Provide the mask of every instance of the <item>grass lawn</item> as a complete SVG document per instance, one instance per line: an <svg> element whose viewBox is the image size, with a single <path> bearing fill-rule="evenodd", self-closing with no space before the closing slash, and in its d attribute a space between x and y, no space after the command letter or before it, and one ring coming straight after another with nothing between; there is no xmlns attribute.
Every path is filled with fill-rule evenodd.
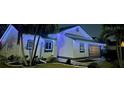
<svg viewBox="0 0 124 93"><path fill-rule="evenodd" d="M0 68L10 68L8 66L2 63L0 63Z"/></svg>
<svg viewBox="0 0 124 93"><path fill-rule="evenodd" d="M34 67L38 68L79 68L76 66L71 65L60 63L48 63L44 64L39 64Z"/></svg>
<svg viewBox="0 0 124 93"><path fill-rule="evenodd" d="M38 64L34 66L28 67L29 68L79 68L76 66L71 65L60 63L47 63L45 64ZM0 64L0 68L20 68L19 66L15 67L17 66L12 67L14 66L9 66L2 62ZM24 66L24 68L25 68L25 67Z"/></svg>
<svg viewBox="0 0 124 93"><path fill-rule="evenodd" d="M105 61L105 62L98 63L98 66L101 68L115 68L118 67L112 64L113 63L107 62Z"/></svg>
<svg viewBox="0 0 124 93"><path fill-rule="evenodd" d="M0 68L22 68L18 66L9 66L4 63L1 62L0 64Z"/></svg>
<svg viewBox="0 0 124 93"><path fill-rule="evenodd" d="M72 65L65 64L61 63L48 63L44 64L38 64L32 67L27 67L30 68L80 68L80 67ZM98 67L101 68L116 68L116 66L108 62L101 62L103 63L98 63ZM15 66L16 67L14 67L6 65L7 64L0 63L0 68L20 68Z"/></svg>
<svg viewBox="0 0 124 93"><path fill-rule="evenodd" d="M14 68L10 66L9 66L2 62L0 62L0 68Z"/></svg>

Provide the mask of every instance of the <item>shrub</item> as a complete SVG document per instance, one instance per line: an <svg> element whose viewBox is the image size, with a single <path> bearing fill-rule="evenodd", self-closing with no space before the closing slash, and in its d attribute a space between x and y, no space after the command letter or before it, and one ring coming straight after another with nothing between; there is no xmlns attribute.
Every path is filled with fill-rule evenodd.
<svg viewBox="0 0 124 93"><path fill-rule="evenodd" d="M115 61L116 59L117 61L117 54L116 50L107 50L105 54L104 52L104 56L106 60L106 61L111 62Z"/></svg>
<svg viewBox="0 0 124 93"><path fill-rule="evenodd" d="M46 59L47 63L53 63L58 62L57 58L52 56L51 56Z"/></svg>

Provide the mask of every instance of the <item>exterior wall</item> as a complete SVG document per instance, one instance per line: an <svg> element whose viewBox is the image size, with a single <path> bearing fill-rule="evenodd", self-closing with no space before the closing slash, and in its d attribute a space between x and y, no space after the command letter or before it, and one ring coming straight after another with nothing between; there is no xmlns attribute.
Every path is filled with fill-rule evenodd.
<svg viewBox="0 0 124 93"><path fill-rule="evenodd" d="M92 46L97 46L102 49L103 49L104 45L98 43L92 42L83 41L79 40L73 40L67 37L64 37L63 35L64 40L61 42L64 42L63 47L62 45L57 47L59 47L58 54L58 56L64 57L67 58L65 57L70 58L81 58L90 57L89 52L89 48L92 44ZM84 52L80 52L80 43L83 43L84 45Z"/></svg>
<svg viewBox="0 0 124 93"><path fill-rule="evenodd" d="M73 41L73 58L79 58L88 57L89 56L88 43L84 41L74 40ZM83 43L84 45L84 52L80 52L80 43Z"/></svg>
<svg viewBox="0 0 124 93"><path fill-rule="evenodd" d="M67 37L62 34L59 34L57 42L58 50L58 56L63 57L71 57L72 59L73 55L73 40Z"/></svg>
<svg viewBox="0 0 124 93"><path fill-rule="evenodd" d="M31 50L28 50L26 49L27 45L27 41L29 40L33 40L33 37L35 36L31 35L23 35L23 43L24 51L25 55L28 55L29 56L31 52ZM37 53L36 56L38 56ZM38 38L38 37L37 36L37 38Z"/></svg>
<svg viewBox="0 0 124 93"><path fill-rule="evenodd" d="M73 40L73 58L79 58L90 57L90 55L89 51L90 53L89 48L91 46L95 46L99 47L100 50L104 50L105 48L105 44L102 44L94 42L90 42L78 40ZM80 43L83 43L84 45L84 49L85 51L84 52L80 52ZM101 54L103 52L100 52L100 56Z"/></svg>
<svg viewBox="0 0 124 93"><path fill-rule="evenodd" d="M97 46L100 48L102 46L98 43L92 42L83 41L79 40L73 40L69 38L65 37L65 40L68 42L64 43L63 49L62 47L60 53L59 51L59 56L62 56L64 58L59 58L59 61L62 62L66 62L68 58L75 58L73 59L77 58L81 58L90 57L89 49L90 45ZM83 43L84 45L84 52L80 52L80 43Z"/></svg>
<svg viewBox="0 0 124 93"><path fill-rule="evenodd" d="M0 54L4 56L8 56L7 57L11 55L16 55L16 56L20 55L19 45L17 45L17 43L18 31L11 25L10 25L7 30L4 34L2 38L1 37L1 41L3 45L1 51L0 49Z"/></svg>
<svg viewBox="0 0 124 93"><path fill-rule="evenodd" d="M56 54L57 51L56 50L57 46L56 48L56 42L53 40L48 39L40 38L40 41L39 42L37 51L36 56L46 58L53 55L55 57L57 56L57 52ZM25 55L30 55L31 54L31 50L28 50L26 49L27 45L27 41L29 40L33 40L34 38L34 36L32 35L23 35L23 39L24 47ZM45 40L48 40L53 41L53 51L51 52L47 52L43 51L45 50ZM38 39L38 35L36 38L36 42ZM35 44L36 44L36 43L35 42Z"/></svg>
<svg viewBox="0 0 124 93"><path fill-rule="evenodd" d="M97 46L102 49L104 49L104 46L106 45L94 42L79 40L78 39L76 40L70 38L64 35L67 33L71 33L70 34L82 36L82 38L89 40L93 40L84 30L79 27L81 26L78 26L70 29L68 29L64 31L59 33L59 34L54 35L52 36L57 38L57 43L58 49L57 53L59 57L58 58L60 62L66 62L68 58L81 58L90 57L89 48L91 45L96 46ZM84 45L84 52L80 52L80 43L83 43Z"/></svg>
<svg viewBox="0 0 124 93"><path fill-rule="evenodd" d="M76 58L89 57L89 45L93 45L100 46L102 50L103 48L104 50L105 44L96 43L92 42L83 41L79 40L74 40L70 38L69 38L64 35L66 32L64 31L57 35L57 43L55 40L40 38L40 41L38 45L37 56L40 57L46 58L53 55L55 57L60 56L65 57ZM17 41L18 31L12 26L8 26L10 27L6 30L8 30L4 38L2 38L3 40L2 42L4 45L3 49L0 52L0 54L3 55L8 56L13 55L22 56L21 53L20 47L21 46L17 45ZM29 39L32 40L34 39L34 36L32 35L23 35L23 39L25 55L30 55L30 50L26 50L27 42ZM43 51L45 50L45 40L49 40L53 41L53 51L51 52L47 52ZM70 33L82 35L83 34L79 31L80 32L74 31L77 29L75 28L70 30L66 31L69 33ZM85 51L82 53L80 53L80 43L84 43L84 45ZM90 39L91 39L88 35L86 36ZM38 39L38 35L37 37L36 41Z"/></svg>
<svg viewBox="0 0 124 93"><path fill-rule="evenodd" d="M38 48L41 49L38 51L41 51L41 57L46 58L51 56L56 57L57 57L57 48L56 41L52 40L50 41L53 41L53 51L51 52L45 52L45 39L44 42L42 44L42 49Z"/></svg>
<svg viewBox="0 0 124 93"><path fill-rule="evenodd" d="M11 24L4 35L4 37L2 37L1 41L3 45L2 49L0 51L0 55L6 56L7 57L11 55L14 55L22 57L22 55L20 45L17 45L18 32ZM40 37L40 41L38 45L37 54L35 54L39 57L43 57L46 58L52 55L55 57L57 56L57 52L56 49L57 51L56 42L55 40L52 40L53 42L53 51L51 52L44 52L45 44L45 40L47 40L47 39L41 38ZM33 40L34 38L34 36L29 34L27 35L28 34L24 35L23 36L23 43L25 55L29 55L28 56L31 54L31 50L28 50L26 49L27 45L27 41L29 40ZM36 40L38 39L38 35L36 39ZM50 40L52 39L48 39L49 40Z"/></svg>
<svg viewBox="0 0 124 93"><path fill-rule="evenodd" d="M13 42L13 44L11 48L9 44L10 44L10 42L6 42L8 43L0 50L0 55L2 55L8 57L11 55L20 56L21 56L20 50L19 49L19 45L16 44L16 42Z"/></svg>

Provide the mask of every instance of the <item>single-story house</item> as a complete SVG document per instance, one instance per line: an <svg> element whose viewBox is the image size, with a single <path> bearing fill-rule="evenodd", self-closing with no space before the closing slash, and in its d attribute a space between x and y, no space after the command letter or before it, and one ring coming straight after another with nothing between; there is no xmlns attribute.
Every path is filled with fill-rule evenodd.
<svg viewBox="0 0 124 93"><path fill-rule="evenodd" d="M7 57L11 55L22 56L21 49L19 45L17 43L18 35L18 31L13 25L9 25L6 31L5 31L0 39L1 48L0 53L2 55L8 56ZM56 50L57 52L56 48L57 48L56 44L56 40L49 38L44 38L40 37L40 41L39 42L36 56L43 58L48 58L46 57L52 56L56 57L57 56L56 52L57 54ZM23 43L25 55L26 55L30 56L33 43L34 37L34 35L28 34L23 34ZM36 42L37 40L39 36L36 36Z"/></svg>
<svg viewBox="0 0 124 93"><path fill-rule="evenodd" d="M88 57L101 57L102 53L102 52L105 48L106 45L101 43L96 42L93 38L86 33L86 31L84 31L84 29L79 26L73 26L73 27L66 29L65 29L59 33L57 34L50 34L49 37L57 39L57 56L60 61L63 62L67 61L67 59L80 59Z"/></svg>
<svg viewBox="0 0 124 93"><path fill-rule="evenodd" d="M56 57L62 62L68 61L66 60L69 59L79 59L91 57L101 57L102 53L102 52L105 48L106 45L101 43L96 42L92 37L88 35L84 29L79 26L75 26L70 28L62 30L62 31L56 34L52 34L48 35L48 38L46 38L40 37L40 41L38 45L37 56L41 58L46 58L50 56L52 56ZM13 55L22 56L21 49L19 45L17 43L18 35L18 31L13 25L9 25L7 29L4 33L0 39L0 43L2 48L0 51L0 54L4 55L8 57L8 56ZM31 51L34 37L34 35L28 34L23 34L23 39L24 49L25 55L31 56L30 55ZM38 37L38 35L36 38L37 41Z"/></svg>

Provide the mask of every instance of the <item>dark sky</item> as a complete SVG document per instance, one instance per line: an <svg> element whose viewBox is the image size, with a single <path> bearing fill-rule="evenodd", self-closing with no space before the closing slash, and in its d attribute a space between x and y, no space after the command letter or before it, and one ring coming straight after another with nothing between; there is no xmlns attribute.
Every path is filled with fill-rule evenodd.
<svg viewBox="0 0 124 93"><path fill-rule="evenodd" d="M80 25L90 36L95 37L99 37L102 31L102 25L100 24L82 24ZM60 27L64 27L69 26L76 25L78 24L61 24Z"/></svg>

